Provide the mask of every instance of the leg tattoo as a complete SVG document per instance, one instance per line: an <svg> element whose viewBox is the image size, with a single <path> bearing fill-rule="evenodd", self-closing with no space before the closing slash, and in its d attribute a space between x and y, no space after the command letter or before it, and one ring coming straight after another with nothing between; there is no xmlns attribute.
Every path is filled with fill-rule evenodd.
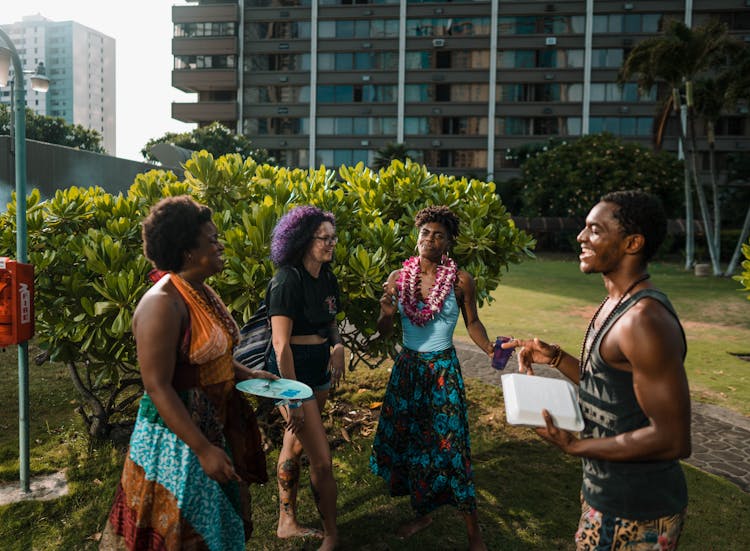
<svg viewBox="0 0 750 551"><path fill-rule="evenodd" d="M277 475L279 484L283 491L282 495L280 495L280 504L286 514L294 515L294 504L292 498L292 494L296 494L296 489L298 485L300 476L300 466L299 462L290 459L283 462L279 467Z"/></svg>

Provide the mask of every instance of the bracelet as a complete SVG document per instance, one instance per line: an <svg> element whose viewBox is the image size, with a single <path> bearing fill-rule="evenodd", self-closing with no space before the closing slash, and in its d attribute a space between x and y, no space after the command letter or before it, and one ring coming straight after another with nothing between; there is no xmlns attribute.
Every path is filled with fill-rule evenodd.
<svg viewBox="0 0 750 551"><path fill-rule="evenodd" d="M561 363L563 352L561 348L557 343L552 345L555 351L553 356L549 364L552 368L558 368L559 364Z"/></svg>
<svg viewBox="0 0 750 551"><path fill-rule="evenodd" d="M287 405L287 406L290 410L297 409L303 406L301 401L290 401Z"/></svg>

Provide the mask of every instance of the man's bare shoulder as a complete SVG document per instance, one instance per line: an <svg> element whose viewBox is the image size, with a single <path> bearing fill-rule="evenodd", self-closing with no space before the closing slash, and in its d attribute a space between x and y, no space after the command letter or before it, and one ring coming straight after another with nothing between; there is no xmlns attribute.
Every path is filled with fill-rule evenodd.
<svg viewBox="0 0 750 551"><path fill-rule="evenodd" d="M624 325L636 330L640 328L661 333L675 331L681 334L680 324L676 316L671 313L663 303L656 299L649 297L644 297L631 307L623 316Z"/></svg>
<svg viewBox="0 0 750 551"><path fill-rule="evenodd" d="M639 357L644 353L655 357L675 355L681 357L684 353L683 333L678 319L659 301L649 297L645 297L627 311L617 325L619 347L628 358Z"/></svg>

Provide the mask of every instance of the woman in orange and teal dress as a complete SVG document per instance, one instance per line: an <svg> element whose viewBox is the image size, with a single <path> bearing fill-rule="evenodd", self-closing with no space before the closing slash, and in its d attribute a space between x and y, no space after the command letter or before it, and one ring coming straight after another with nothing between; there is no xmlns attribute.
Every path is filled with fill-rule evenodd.
<svg viewBox="0 0 750 551"><path fill-rule="evenodd" d="M151 274L155 284L144 294L132 318L138 361L145 389L116 496L100 542L100 549L202 549L243 550L252 530L249 484L267 481L266 463L254 411L235 386L236 381L252 377L273 379L278 378L266 372L248 370L233 360L232 351L239 338L239 329L219 297L203 281L223 269L222 248L209 209L184 196L163 199L153 207L143 223L144 253L157 269Z"/></svg>

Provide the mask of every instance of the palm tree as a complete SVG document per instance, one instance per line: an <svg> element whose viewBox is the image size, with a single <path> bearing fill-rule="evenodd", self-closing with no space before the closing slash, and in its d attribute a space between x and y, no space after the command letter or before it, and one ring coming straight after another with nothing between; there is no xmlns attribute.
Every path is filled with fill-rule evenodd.
<svg viewBox="0 0 750 551"><path fill-rule="evenodd" d="M717 180L715 151L716 147L716 125L729 103L726 93L726 88L720 80L712 78L703 78L696 81L695 86L695 111L706 124L706 138L709 149L709 171L711 184L713 204L713 233L716 255L720 257L721 205Z"/></svg>
<svg viewBox="0 0 750 551"><path fill-rule="evenodd" d="M408 156L407 148L406 144L402 143L391 142L376 151L373 167L376 170L387 168L393 160L405 161Z"/></svg>
<svg viewBox="0 0 750 551"><path fill-rule="evenodd" d="M714 237L714 231L704 191L698 180L694 125L694 82L696 77L710 69L726 55L734 41L728 33L726 25L717 21L711 21L693 30L680 21L673 20L666 22L664 34L643 40L636 45L625 60L617 78L621 85L635 77L641 92L649 91L658 81L665 81L671 90L672 113L678 114L680 135L679 139L686 157L690 174L685 183L686 217L689 231L687 236L688 268L692 261L692 200L691 183L697 194L714 274L719 276L721 272ZM684 94L688 123L684 126L680 116Z"/></svg>

